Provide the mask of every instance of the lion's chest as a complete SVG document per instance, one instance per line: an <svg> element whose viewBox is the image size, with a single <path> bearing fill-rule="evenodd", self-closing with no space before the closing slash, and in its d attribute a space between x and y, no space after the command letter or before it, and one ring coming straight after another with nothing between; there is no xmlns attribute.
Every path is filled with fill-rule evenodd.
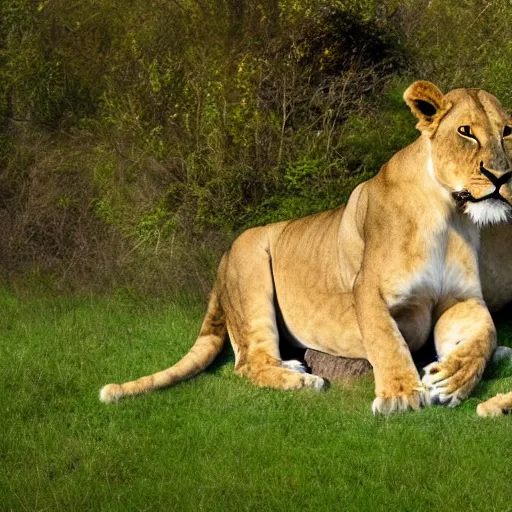
<svg viewBox="0 0 512 512"><path fill-rule="evenodd" d="M477 252L478 239L460 230L449 229L424 242L427 249L417 261L397 277L395 284L395 291L391 294L390 307L417 305L421 304L427 305L431 308L444 301L452 299L459 300L464 300L471 297L481 296L481 289L478 275Z"/></svg>
<svg viewBox="0 0 512 512"><path fill-rule="evenodd" d="M474 295L474 287L469 278L471 274L465 266L456 261L447 262L440 258L433 258L426 262L424 266L416 275L412 275L408 284L409 291L406 295L410 299L415 300L422 299L435 304L444 300L456 297L462 298Z"/></svg>
<svg viewBox="0 0 512 512"><path fill-rule="evenodd" d="M425 342L432 327L433 313L436 307L443 308L454 300L457 301L481 295L479 282L474 259L463 247L458 247L459 252L450 250L450 245L441 244L434 247L423 261L418 265L416 270L402 276L403 280L397 288L397 292L393 296L390 306L390 311L407 343L412 351L419 349Z"/></svg>

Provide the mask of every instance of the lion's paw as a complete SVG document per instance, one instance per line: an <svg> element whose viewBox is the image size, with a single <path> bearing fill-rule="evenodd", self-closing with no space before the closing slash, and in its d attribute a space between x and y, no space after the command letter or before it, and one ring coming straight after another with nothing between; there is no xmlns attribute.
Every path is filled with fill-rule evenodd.
<svg viewBox="0 0 512 512"><path fill-rule="evenodd" d="M285 361L281 361L281 367L287 368L287 369L301 373L307 373L306 368L300 361L296 360L289 360Z"/></svg>
<svg viewBox="0 0 512 512"><path fill-rule="evenodd" d="M312 388L318 391L325 390L328 384L327 381L322 378L318 376L307 373L306 367L298 360L288 360L286 361L281 361L280 366L288 370L301 374L299 379L297 388Z"/></svg>
<svg viewBox="0 0 512 512"><path fill-rule="evenodd" d="M315 389L316 391L320 391L324 390L327 386L327 382L322 378L318 376L305 373L303 376L303 381L304 387L309 387Z"/></svg>
<svg viewBox="0 0 512 512"><path fill-rule="evenodd" d="M462 402L462 398L458 394L458 388L454 387L450 380L449 372L442 368L439 362L434 362L424 368L424 375L421 381L430 392L432 404L446 406L452 408L457 406Z"/></svg>
<svg viewBox="0 0 512 512"><path fill-rule="evenodd" d="M477 407L477 414L482 417L494 417L504 415L510 415L512 408L512 393L504 394L500 393L494 397L484 402L480 403Z"/></svg>
<svg viewBox="0 0 512 512"><path fill-rule="evenodd" d="M469 364L464 364L461 360L455 359L432 363L424 368L424 375L422 379L422 383L430 392L432 404L446 406L452 408L457 407L470 393L479 380L485 367L485 359L474 358Z"/></svg>
<svg viewBox="0 0 512 512"><path fill-rule="evenodd" d="M388 415L397 412L406 412L409 408L415 411L423 407L430 405L430 395L427 389L418 389L418 390L406 395L396 395L388 397L382 396L377 396L373 402L372 409L373 414L381 414Z"/></svg>

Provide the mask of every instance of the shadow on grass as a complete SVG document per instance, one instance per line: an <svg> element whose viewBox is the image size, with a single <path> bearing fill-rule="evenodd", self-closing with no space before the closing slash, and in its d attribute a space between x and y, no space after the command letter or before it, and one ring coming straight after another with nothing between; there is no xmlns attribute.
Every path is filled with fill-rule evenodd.
<svg viewBox="0 0 512 512"><path fill-rule="evenodd" d="M229 339L227 339L221 351L215 359L203 372L209 374L217 372L219 368L220 368L227 364L232 363L234 364L235 360L234 353Z"/></svg>
<svg viewBox="0 0 512 512"><path fill-rule="evenodd" d="M512 364L507 360L494 363L488 364L481 382L477 387L475 391L479 394L485 394L493 380L512 377ZM492 314L498 333L498 345L512 346L512 324L510 320L512 317L512 304L497 313ZM413 353L413 358L416 366L420 371L426 366L437 359L433 336L430 336L428 340L417 352ZM204 373L213 374L227 364L234 364L235 360L234 353L229 338L228 338L219 354L212 363L204 371ZM286 340L281 339L279 345L281 356L283 360L297 359L303 363L306 350L293 346Z"/></svg>
<svg viewBox="0 0 512 512"><path fill-rule="evenodd" d="M512 346L512 325L511 321L512 315L512 303L511 303L497 313L493 313L492 316L496 327L498 331L498 344L501 345Z"/></svg>
<svg viewBox="0 0 512 512"><path fill-rule="evenodd" d="M215 359L204 371L206 373L215 373L220 368L226 364L233 363L234 365L235 359L230 339L228 338L219 354ZM304 362L305 349L298 348L291 345L285 341L280 341L279 348L283 360L287 360L296 359L302 362Z"/></svg>

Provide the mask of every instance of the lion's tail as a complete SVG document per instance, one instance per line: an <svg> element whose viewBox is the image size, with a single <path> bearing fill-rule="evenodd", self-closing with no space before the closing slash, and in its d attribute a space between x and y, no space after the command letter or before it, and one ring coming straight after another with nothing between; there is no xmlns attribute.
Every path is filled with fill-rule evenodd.
<svg viewBox="0 0 512 512"><path fill-rule="evenodd" d="M226 338L226 324L224 312L220 302L217 286L211 294L206 314L198 338L188 353L173 366L162 371L122 384L108 384L100 390L100 400L106 403L116 402L126 396L140 394L167 387L173 384L190 378L198 374L210 364L220 352Z"/></svg>

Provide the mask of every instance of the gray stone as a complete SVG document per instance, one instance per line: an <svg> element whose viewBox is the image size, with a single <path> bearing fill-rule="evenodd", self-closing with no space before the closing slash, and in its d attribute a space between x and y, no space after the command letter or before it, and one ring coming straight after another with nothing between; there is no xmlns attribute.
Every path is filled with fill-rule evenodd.
<svg viewBox="0 0 512 512"><path fill-rule="evenodd" d="M493 363L497 363L503 361L503 360L507 360L512 362L512 348L504 346L498 346L495 350L492 357L492 361Z"/></svg>
<svg viewBox="0 0 512 512"><path fill-rule="evenodd" d="M308 349L305 354L305 360L313 374L332 381L337 381L345 383L349 383L359 378L372 372L372 365L365 359L353 359L334 356L317 351Z"/></svg>

